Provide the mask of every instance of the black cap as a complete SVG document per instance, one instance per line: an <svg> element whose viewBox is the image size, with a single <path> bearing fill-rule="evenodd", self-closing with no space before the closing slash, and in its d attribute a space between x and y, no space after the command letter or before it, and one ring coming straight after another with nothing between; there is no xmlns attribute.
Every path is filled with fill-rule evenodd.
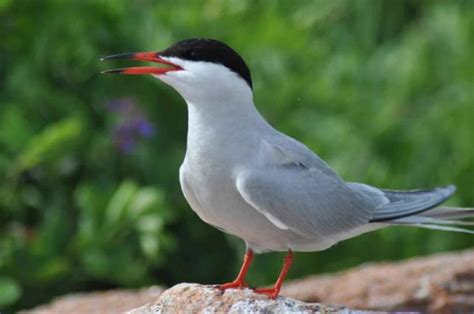
<svg viewBox="0 0 474 314"><path fill-rule="evenodd" d="M195 39L189 39L181 41L162 51L158 54L165 57L176 57L185 60L211 62L221 64L237 74L246 81L252 89L252 83L249 69L242 57L230 47L224 43L213 39L197 38Z"/></svg>

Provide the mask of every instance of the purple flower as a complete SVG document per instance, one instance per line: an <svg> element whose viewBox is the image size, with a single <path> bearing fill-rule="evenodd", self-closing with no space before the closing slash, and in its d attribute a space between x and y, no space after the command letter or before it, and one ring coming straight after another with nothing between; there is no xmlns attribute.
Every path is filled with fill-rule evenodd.
<svg viewBox="0 0 474 314"><path fill-rule="evenodd" d="M136 146L136 143L142 138L149 138L153 136L155 132L155 126L146 118L144 114L136 104L134 100L126 98L128 99L119 99L111 101L107 103L107 108L110 112L114 113L116 117L116 121L112 135L114 144L121 152L131 154Z"/></svg>
<svg viewBox="0 0 474 314"><path fill-rule="evenodd" d="M136 121L136 127L138 131L143 137L148 138L154 135L155 129L153 125L149 121L142 119Z"/></svg>

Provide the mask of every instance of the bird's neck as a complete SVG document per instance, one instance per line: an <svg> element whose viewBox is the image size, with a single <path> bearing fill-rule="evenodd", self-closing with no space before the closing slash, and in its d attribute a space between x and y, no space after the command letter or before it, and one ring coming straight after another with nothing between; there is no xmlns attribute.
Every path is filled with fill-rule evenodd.
<svg viewBox="0 0 474 314"><path fill-rule="evenodd" d="M211 99L200 102L187 102L188 110L189 125L194 127L215 128L225 127L226 128L233 128L243 126L249 126L256 123L262 118L255 106L251 97L244 97L240 98L237 97L233 98L227 98Z"/></svg>
<svg viewBox="0 0 474 314"><path fill-rule="evenodd" d="M223 98L212 100L209 99L202 102L191 102L187 101L188 109L188 124L187 147L187 153L213 154L213 149L219 149L225 146L238 145L245 141L251 140L252 134L256 134L255 130L265 127L267 124L256 108L251 95L246 97L242 97Z"/></svg>

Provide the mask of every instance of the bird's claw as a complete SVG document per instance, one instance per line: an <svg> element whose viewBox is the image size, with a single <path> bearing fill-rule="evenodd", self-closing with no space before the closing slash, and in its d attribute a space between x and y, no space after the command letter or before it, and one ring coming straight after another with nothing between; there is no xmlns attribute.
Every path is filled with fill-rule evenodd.
<svg viewBox="0 0 474 314"><path fill-rule="evenodd" d="M259 294L263 294L267 296L272 299L276 299L277 298L280 291L280 289L273 287L275 288L259 288L253 289L255 293Z"/></svg>
<svg viewBox="0 0 474 314"><path fill-rule="evenodd" d="M247 288L248 286L245 282L241 281L233 281L231 282L218 285L217 284L217 288L221 290L232 289L240 289Z"/></svg>

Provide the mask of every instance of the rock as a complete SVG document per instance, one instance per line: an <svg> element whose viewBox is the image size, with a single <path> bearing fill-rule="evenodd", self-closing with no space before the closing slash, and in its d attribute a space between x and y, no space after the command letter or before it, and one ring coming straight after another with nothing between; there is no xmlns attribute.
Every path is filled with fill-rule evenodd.
<svg viewBox="0 0 474 314"><path fill-rule="evenodd" d="M426 311L440 313L474 313L474 250L447 254L440 254L426 257L416 258L401 262L391 263L366 264L353 269L329 275L312 276L301 280L292 281L283 286L281 294L300 300L308 302L320 302L340 304L354 308L383 311Z"/></svg>
<svg viewBox="0 0 474 314"><path fill-rule="evenodd" d="M252 289L230 289L225 291L221 291L215 287L196 284L181 283L165 291L158 299L155 304L148 304L139 308L126 312L129 314L147 314L170 313L286 313L290 312L307 313L312 313L316 312L321 313L333 312L344 313L362 313L364 312L351 310L341 306L336 306L324 305L316 303L306 303L289 298L281 296L273 300L263 295L254 293Z"/></svg>
<svg viewBox="0 0 474 314"><path fill-rule="evenodd" d="M119 313L124 312L150 302L154 302L164 290L164 288L154 286L136 290L114 290L102 292L97 292L70 294L66 296L59 297L49 304L37 307L31 310L23 311L21 313L31 313L52 314L67 313L71 314L94 313Z"/></svg>

